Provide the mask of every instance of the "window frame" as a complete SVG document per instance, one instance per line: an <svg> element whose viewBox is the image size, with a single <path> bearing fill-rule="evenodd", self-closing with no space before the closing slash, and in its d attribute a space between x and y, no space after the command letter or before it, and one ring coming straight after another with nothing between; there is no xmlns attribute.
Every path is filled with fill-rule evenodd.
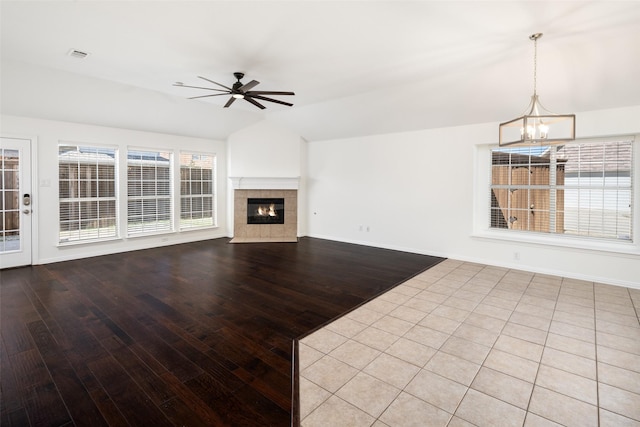
<svg viewBox="0 0 640 427"><path fill-rule="evenodd" d="M178 154L178 180L179 189L178 199L178 208L179 214L177 218L178 227L179 231L183 231L198 230L218 227L217 218L217 155L214 153L194 151L192 150L181 150ZM210 193L201 192L199 195L204 199L205 195L211 196L211 224L190 226L184 226L182 215L186 212L183 209L183 201L198 195L191 192L183 194L184 185L187 183L191 184L193 181L190 179L189 181L183 180L182 173L183 164L182 163L182 155L195 156L206 156L211 158L211 166ZM187 212L193 215L194 211L192 209ZM202 179L200 183L209 182ZM190 172L193 169L189 168ZM205 212L204 210L199 212Z"/></svg>
<svg viewBox="0 0 640 427"><path fill-rule="evenodd" d="M57 185L58 215L57 219L58 229L58 246L63 246L84 244L117 240L121 239L121 234L120 227L121 221L120 214L119 179L119 147L115 145L105 144L97 144L60 140L57 145ZM111 180L100 180L99 168L96 174L96 197L61 197L61 182L62 182L60 170L61 165L60 158L60 149L63 147L75 148L78 152L80 149L112 151L113 155L113 175ZM97 237L91 236L82 238L68 239L62 239L62 207L63 203L73 203L94 202L98 203L97 212L100 212L99 203L106 201L114 202L113 211L115 222L113 226L113 234L100 237L100 230ZM100 181L110 181L113 185L113 196L105 197L100 196ZM93 221L100 221L101 219L99 215ZM79 206L78 213L80 215L81 210ZM96 159L97 166L100 159ZM81 164L79 159L77 164ZM80 181L79 175L77 180ZM82 217L77 220L81 221ZM71 181L67 179L64 181Z"/></svg>
<svg viewBox="0 0 640 427"><path fill-rule="evenodd" d="M604 142L623 139L628 139L632 141L632 164L631 179L632 191L631 198L632 204L631 233L630 240L624 240L606 239L557 233L551 233L523 231L490 227L491 221L490 215L491 203L490 198L492 170L491 149L499 148L497 144L481 144L475 145L474 158L474 184L473 201L474 211L472 232L471 236L475 238L527 244L544 245L576 249L594 250L622 254L637 255L640 251L640 196L640 168L638 160L640 159L640 139L638 134L607 137L577 138L574 143L593 142Z"/></svg>
<svg viewBox="0 0 640 427"><path fill-rule="evenodd" d="M126 225L125 229L127 238L133 238L174 233L175 231L175 214L174 209L175 203L174 198L175 192L174 188L175 182L174 171L175 157L175 153L173 149L166 149L150 147L127 147L125 159L126 171L125 179L126 189ZM168 166L167 179L161 182L166 182L166 188L169 194L157 195L157 165L154 174L156 179L152 181L148 179L144 180L144 173L142 169L140 172L140 194L131 195L130 190L131 185L130 172L131 162L136 160L145 161L151 161L142 159L131 159L130 153L153 153L157 155L156 158L166 153L169 157ZM156 200L156 209L158 205L157 200L167 200L169 205L166 211L170 217L166 220L169 226L166 228L150 227L149 229L145 229L145 222L143 221L139 231L132 231L131 220L132 216L137 216L144 217L144 209L145 201ZM144 195L144 183L154 182L156 191L154 195ZM141 206L140 215L132 215L130 209L131 203L137 201L141 202ZM156 210L156 221L149 221L149 224L153 222L158 223L158 216L161 214Z"/></svg>

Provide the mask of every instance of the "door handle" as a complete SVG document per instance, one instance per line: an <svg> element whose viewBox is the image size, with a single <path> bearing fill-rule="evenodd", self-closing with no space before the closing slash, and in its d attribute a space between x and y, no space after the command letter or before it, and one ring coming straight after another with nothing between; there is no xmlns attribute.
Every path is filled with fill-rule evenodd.
<svg viewBox="0 0 640 427"><path fill-rule="evenodd" d="M30 209L25 209L24 208L23 213L28 215L29 214L32 212Z"/></svg>

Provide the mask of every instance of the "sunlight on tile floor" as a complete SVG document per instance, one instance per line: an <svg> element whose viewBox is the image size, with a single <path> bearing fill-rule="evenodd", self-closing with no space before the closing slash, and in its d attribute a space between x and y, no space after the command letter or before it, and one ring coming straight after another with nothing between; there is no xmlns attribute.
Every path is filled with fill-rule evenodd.
<svg viewBox="0 0 640 427"><path fill-rule="evenodd" d="M447 260L384 294L301 340L299 344L300 400L300 420L303 427L326 426L424 427L431 426L640 426L640 290Z"/></svg>

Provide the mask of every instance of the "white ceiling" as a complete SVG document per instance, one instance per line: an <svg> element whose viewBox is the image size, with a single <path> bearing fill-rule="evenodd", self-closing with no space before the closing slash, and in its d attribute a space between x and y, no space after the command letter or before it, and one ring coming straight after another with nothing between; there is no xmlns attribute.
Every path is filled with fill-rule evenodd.
<svg viewBox="0 0 640 427"><path fill-rule="evenodd" d="M570 113L640 104L640 2L636 1L357 1L24 1L0 1L2 78L1 107L3 113L220 139L241 128L266 118L284 124L309 141L506 120L523 112L533 91L533 43L527 36L538 31L545 33L538 43L538 92L544 105L555 112ZM235 70L247 73L243 81L260 80L257 90L295 90L296 96L279 98L294 103L293 108L269 103L263 112L245 101L222 109L227 97L186 100L207 92L171 86L176 80L191 85L208 85L196 77L200 75L231 86ZM82 61L66 55L71 48L91 53Z"/></svg>

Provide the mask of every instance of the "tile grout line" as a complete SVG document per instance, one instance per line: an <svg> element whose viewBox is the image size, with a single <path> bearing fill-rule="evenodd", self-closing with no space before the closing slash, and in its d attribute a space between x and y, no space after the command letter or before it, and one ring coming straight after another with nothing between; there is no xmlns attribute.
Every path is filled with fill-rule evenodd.
<svg viewBox="0 0 640 427"><path fill-rule="evenodd" d="M595 360L596 392L597 414L597 419L598 427L601 425L600 386L599 376L598 359L598 342L597 331L598 327L597 304L597 294L596 289L595 282L592 282L593 294L593 301L594 307L593 311L594 321L594 354Z"/></svg>
<svg viewBox="0 0 640 427"><path fill-rule="evenodd" d="M380 413L381 414L375 417L375 421L383 422L380 418L389 408L393 403L403 392L425 402L423 399L405 390L405 389L425 367L433 357L439 353L443 353L452 356L461 357L442 349L443 345L456 334L455 333L475 311L477 307L484 303L490 295L512 269L507 269L502 275L498 281L494 282L493 286L489 289L481 293L477 292L473 292L482 297L467 314L450 333L446 332L448 336L442 345L438 349L434 349L435 353L420 367L420 365L415 365L411 362L407 362L419 368L417 372L411 376L407 383L391 401ZM504 329L512 318L518 306L523 302L523 298L527 295L527 291L535 289L531 286L535 283L536 274L534 273L530 278L525 289L523 290L518 299L508 318L502 326L495 340L489 349L489 351L483 360L479 365L479 369L475 374L469 385L465 385L466 389L464 394L454 410L450 415L447 424L451 423L464 398L468 395L469 390L474 382L487 359L491 351L495 349L495 346L498 340L503 334ZM554 321L556 313L558 313L558 305L563 294L563 288L568 290L569 288L565 286L565 278L562 278L555 292L554 305L549 324L544 331L546 332L544 342L541 346L542 348L542 353L539 360L537 362L536 374L532 386L532 391L528 399L527 407L525 411L525 420L522 422L526 422L527 416L531 413L530 410L533 394L539 376L542 363L542 358L546 349L551 347L547 346L551 326ZM467 311L465 308L461 308L455 305L451 306L445 304L450 298L455 297L456 293L462 290L469 290L467 289L462 289L466 287L473 278L477 277L481 270L464 280L460 286L456 287L446 286L454 292L450 294L440 294L448 296L441 302L437 303L437 306L428 312L422 312L426 314L422 318L422 320L416 321L412 321L391 315L391 312L381 313L383 317L390 317L411 323L413 323L414 327L419 325L420 322L430 315L436 310L441 307L449 307ZM596 302L598 299L596 293L596 287L594 282L591 282L591 286L593 306L594 324L593 330L594 338L595 360L594 360L596 367L595 379L596 387L596 410L598 411L597 420L598 425L600 425L600 410L599 381L598 368L597 345L597 311ZM416 287L422 291L428 291L430 287L437 284L437 283L451 274L456 272L461 267L459 266L449 271L444 275L438 278L433 282L428 283L428 287L423 289ZM402 303L396 304L396 308L405 307L406 303L413 300L419 294L415 294L411 296L407 295L408 299ZM398 358L398 357L385 352L394 344L390 344L389 346L386 346L384 350L377 350L381 353L373 360L375 360L383 354L387 354L391 357ZM563 395L570 398L589 404L589 402L585 401L580 398L576 398L561 392L555 391L552 389L547 389ZM495 399L515 407L520 408L499 398L489 395ZM373 376L373 377L393 387L400 388L386 381ZM408 331L405 331L402 335L398 335L398 338L393 342L397 342L401 338L405 337ZM631 297L630 290L627 289L628 296L635 310L635 306ZM457 298L476 303L474 299L469 299L459 296ZM357 368L358 372L362 372L367 373L363 371L368 365L374 361L370 361L366 366L361 369ZM549 299L542 296L536 296L534 293L529 296L545 299ZM372 324L367 325L367 328L371 327L375 329L379 329L377 327L373 326L374 321ZM348 402L345 402L366 413L367 412ZM551 284L540 282L540 285L555 285L552 282ZM433 371L429 372L442 377L442 375ZM445 412L448 412L436 405L435 407ZM583 341L581 338L572 338L579 341ZM548 420L548 418L535 414L535 415ZM528 339L518 338L516 339L527 341ZM569 373L573 373L569 371L565 371L565 369L557 368ZM426 325L423 327L430 329L432 328ZM443 332L436 329L433 329L437 332ZM499 316L494 318L502 320ZM353 339L350 337L345 337L349 340ZM486 314L483 316L494 317ZM572 304L569 300L566 304ZM431 291L439 294L441 292ZM505 308L500 306L494 306L500 308ZM571 293L567 295L571 298ZM505 373L505 375L512 376L509 374ZM575 297L582 298L579 295ZM451 380L457 383L459 381ZM560 319L558 322L563 323ZM444 377L442 378L449 379L448 377ZM572 323L568 323L568 325L572 325ZM485 329L484 327L480 327L481 329ZM465 338L461 338L459 339L465 340ZM328 392L332 395L336 394ZM626 416L621 414L617 415ZM481 312L476 314L482 314ZM456 321L456 319L450 319ZM557 351L563 351L562 349ZM398 360L404 360L400 358ZM574 374L580 376L580 374ZM383 329L380 329L385 332Z"/></svg>
<svg viewBox="0 0 640 427"><path fill-rule="evenodd" d="M336 393L350 381L356 376L354 374L354 377L353 377L349 380L334 393L317 384L316 385L322 388L327 391L330 395L324 402L329 399L329 397L334 396L342 400L346 403L369 415L367 412L360 408L343 399L336 395ZM410 393L405 391L406 386L401 389L397 396L394 397L394 398L385 408L380 414L379 416L375 417L375 421L379 421L380 416L386 411L402 392L404 392L418 399L423 400L418 397ZM380 352L380 355L379 355L373 360L376 360L379 356L383 354L389 354L385 352L393 345L393 343L386 347L385 350L379 350L369 346L356 340L353 340L353 337L347 337L337 332L335 332L344 337L348 340L352 340ZM343 363L345 363L353 368L358 370L358 374L359 373L363 372L364 368L360 369L350 365L348 363L340 361L339 359L336 359L328 353L321 352L326 356L328 356L333 358ZM429 286L431 286L450 274L453 270L454 272L457 267L449 271L444 275L440 277L434 282L429 284ZM366 325L368 326L364 329L372 328L385 332L387 332L372 325L377 321L374 321L373 323ZM420 368L412 378L407 384L407 385L417 376L420 371L420 370L424 369L424 364L422 367L418 366ZM319 408L322 404L322 403L319 405L305 417L305 418L309 416ZM403 334L403 335L397 337L399 338L394 341L394 343L398 341L399 339L404 337L408 331ZM390 312L384 313L377 312L384 315L380 318L382 318L386 316L389 316ZM423 318L427 316L432 313L435 308L425 314ZM378 377L372 377L384 382L389 385L396 388L395 386L377 378ZM408 300L404 302L411 300L416 296L414 295L415 296L410 296ZM372 301L379 297L383 295L382 293L370 301ZM402 304L395 304L399 307L404 305L404 303ZM418 322L416 322L412 325L414 326L418 325ZM439 302L438 307L439 307L443 304ZM433 354L435 355L439 350L433 349L437 352ZM429 362L427 361L426 360L425 365ZM369 366L369 364L373 362L373 361L366 365ZM388 356L394 357L396 357L392 355ZM420 290L423 291L427 289L425 289ZM429 360L434 356L432 355L430 359ZM363 306L367 304L363 304L362 306ZM392 288L390 291L393 290ZM399 319L402 320L404 319ZM414 340L409 340L412 341ZM413 365L416 366L418 365Z"/></svg>
<svg viewBox="0 0 640 427"><path fill-rule="evenodd" d="M626 288L630 300L636 314L636 318L637 318L639 325L640 323L640 306L637 306L635 302L631 292L631 288Z"/></svg>
<svg viewBox="0 0 640 427"><path fill-rule="evenodd" d="M536 374L534 378L530 397L527 405L525 417L525 423L529 414L532 413L530 410L531 403L536 386L540 369L542 365L542 359L544 356L545 351L547 347L547 343L550 331L550 329L554 319L560 293L562 287L562 283L561 281L555 301L552 316L549 323L549 326L546 332L544 344L542 346L542 351L536 372ZM542 416L534 413L535 415L548 420L548 418ZM527 290L530 285L531 281L527 288ZM551 422L555 421L549 420Z"/></svg>
<svg viewBox="0 0 640 427"><path fill-rule="evenodd" d="M505 326L508 321L507 320L502 327L498 335L494 341L487 354L480 365L478 370L471 381L462 397L455 408L447 425L449 425L453 419L457 415L455 415L468 393L471 388L471 386L477 377L485 362L495 345L495 344L501 335L501 333ZM492 291L499 284L501 279L512 269L508 269L502 276L494 285L491 289ZM485 300L489 293L487 293L480 301L478 305ZM460 417L458 417L472 424L472 422ZM459 328L464 322L463 320L458 327ZM477 276L478 272L473 277Z"/></svg>
<svg viewBox="0 0 640 427"><path fill-rule="evenodd" d="M467 389L458 403L456 407L452 412L450 416L448 422L447 420L447 425L448 425L452 422L453 418L456 416L455 414L461 403L464 399L468 392L471 387L470 387L473 382L473 379L471 382L467 388ZM464 320L459 323L459 324L452 332L447 340L454 336L455 331L456 331L464 324ZM435 351L437 352L433 354L429 360L431 360L437 353L442 351L443 353L450 354L443 351L440 348ZM479 272L483 270L481 268L481 270L477 272L466 281L465 284L466 284L474 277L476 277ZM470 311L469 315L466 316L465 319L466 320L473 311ZM497 283L491 288L493 290L497 284L499 282L495 282ZM485 361L487 356L488 358L489 351L485 357ZM436 375L441 376L440 374L433 372ZM485 297L483 297L481 301L482 301L486 298L486 294ZM438 307L443 306L441 305L445 302L441 303L440 304ZM479 373L479 371L482 366L482 364L480 364L480 368L478 370ZM474 376L474 380L478 373L477 372L476 371L476 375ZM457 289L460 290L464 285ZM441 348L446 342L447 341L440 346ZM426 367L426 365L429 361L428 360L425 364ZM413 396L415 397L421 399L417 396ZM453 296L453 294L449 296L449 297ZM421 368L424 369L424 368L425 367ZM445 378L447 377L442 377ZM443 408L438 408L441 409Z"/></svg>
<svg viewBox="0 0 640 427"><path fill-rule="evenodd" d="M536 275L532 275L531 278L527 284L527 288L523 291L514 308L511 312L509 319L506 320L499 333L486 356L483 361L480 365L480 367L477 372L470 384L462 399L460 401L454 412L454 414L455 414L466 396L471 388L471 386L477 377L484 364L488 358L490 353L495 347L495 345L498 340L502 335L502 333L504 329L516 310L516 309L520 303L531 283L531 282L535 276ZM497 286L512 269L508 269L502 277L496 283L492 288L492 291ZM515 405L493 396L489 396L494 398L496 398L495 399L515 407ZM525 411L525 417L523 421L523 426L526 419L526 417L529 412L528 411L528 406L530 405L527 405L527 409ZM484 301L489 294L488 292L487 295L480 301ZM534 381L532 389L532 394L533 392L533 387L535 387L535 381ZM530 395L529 398L529 402L530 404L531 397ZM538 370L539 368L540 362L539 364L538 362ZM512 376L510 375L505 373L505 375L507 375ZM492 368L488 368L486 369L490 369ZM485 394L487 393L482 393Z"/></svg>

